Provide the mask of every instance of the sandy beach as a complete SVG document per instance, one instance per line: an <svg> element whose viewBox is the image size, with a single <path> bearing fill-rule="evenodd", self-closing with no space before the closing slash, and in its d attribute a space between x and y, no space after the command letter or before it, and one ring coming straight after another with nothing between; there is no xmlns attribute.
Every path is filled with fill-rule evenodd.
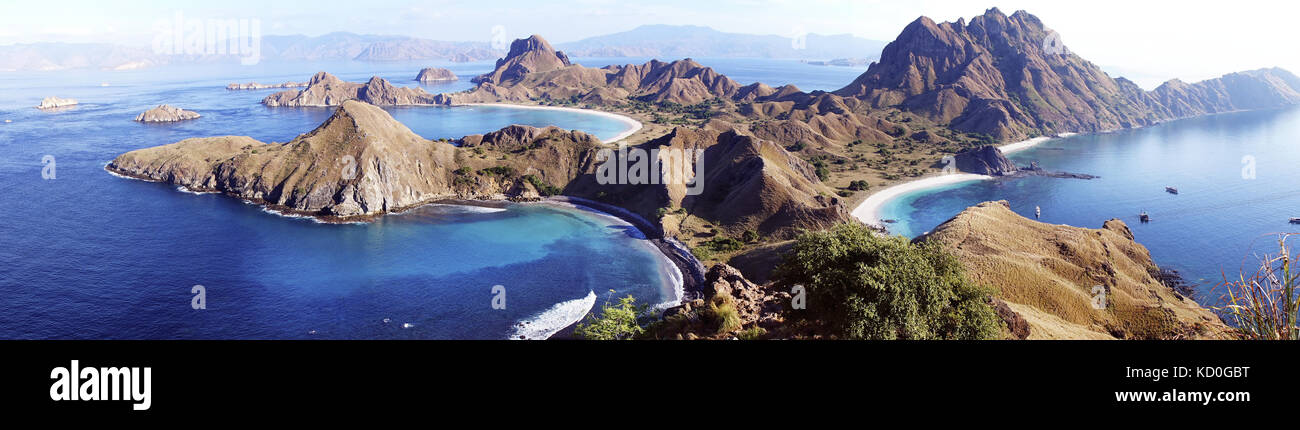
<svg viewBox="0 0 1300 430"><path fill-rule="evenodd" d="M971 181L993 179L989 176L963 173L955 173L945 175L933 176L899 184L885 189L870 196L851 212L852 216L870 225L880 225L881 221L879 211L884 204L897 197L909 193L935 187L958 183Z"/></svg>
<svg viewBox="0 0 1300 430"><path fill-rule="evenodd" d="M617 120L627 125L628 129L608 140L603 140L604 143L616 143L632 135L643 128L642 123L634 119L624 115L603 111L587 109L564 107L524 105L500 103L471 103L467 104L460 104L456 106L489 106L510 108L527 109L555 110L582 113L601 116Z"/></svg>
<svg viewBox="0 0 1300 430"><path fill-rule="evenodd" d="M852 211L852 216L868 224L880 226L881 222L879 210L889 201L902 195L935 187L970 181L992 179L992 177L983 175L960 173L928 177L895 185L871 195ZM1008 154L1024 150L1054 139L1073 136L1077 133L1063 133L1053 136L1044 136L1002 145L998 147L1004 154Z"/></svg>

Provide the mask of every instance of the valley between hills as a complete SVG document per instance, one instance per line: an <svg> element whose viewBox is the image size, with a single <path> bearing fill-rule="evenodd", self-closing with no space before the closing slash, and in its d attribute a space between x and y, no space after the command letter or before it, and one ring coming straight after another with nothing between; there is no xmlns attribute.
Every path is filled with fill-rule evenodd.
<svg viewBox="0 0 1300 430"><path fill-rule="evenodd" d="M1049 53L1042 43L1052 30L1024 10L1008 15L994 8L972 20L937 23L924 16L909 24L865 73L839 90L806 92L793 86L743 85L691 59L591 68L576 64L538 35L515 41L491 72L473 78L474 89L442 95L398 86L377 77L365 83L349 83L322 71L303 86L267 96L265 106L337 106L333 115L316 129L284 143L266 143L238 136L196 138L122 154L105 167L113 173L246 199L279 211L335 221L365 220L429 203L450 200L534 200L560 196L591 201L630 212L649 236L682 242L708 270L678 261L690 280L688 297L644 335L655 338L946 338L959 330L842 331L835 322L789 309L790 271L774 270L790 254L804 252L808 231L859 235L843 225L861 225L849 212L871 194L894 184L940 174L944 156L955 156L962 171L998 175L1017 170L991 145L1065 133L1093 133L1148 126L1177 119L1235 111L1279 108L1300 104L1300 78L1280 68L1245 71L1198 83L1170 81L1150 92L1123 78L1113 78L1067 49ZM974 336L1016 339L1163 339L1226 338L1229 330L1217 316L1165 282L1158 265L1122 222L1114 219L1097 230L1042 224L1019 216L996 201L972 207L912 244L892 243L881 246L937 247L955 258L966 278L989 289L970 318L996 318L996 332ZM603 184L598 171L618 147L581 131L517 126L449 141L424 140L376 106L418 105L451 106L484 103L584 108L624 115L644 126L617 144L645 150L675 150L704 157L692 175L704 185L695 194L685 183ZM1101 311L1089 307L1093 285L1103 285L1114 301ZM340 169L340 160L355 160L356 170Z"/></svg>

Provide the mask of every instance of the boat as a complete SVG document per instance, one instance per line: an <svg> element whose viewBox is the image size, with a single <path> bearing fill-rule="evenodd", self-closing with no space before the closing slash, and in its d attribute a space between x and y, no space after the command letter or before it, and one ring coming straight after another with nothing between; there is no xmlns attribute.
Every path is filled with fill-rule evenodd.
<svg viewBox="0 0 1300 430"><path fill-rule="evenodd" d="M1147 212L1143 211L1139 216L1142 223L1146 223L1150 221L1150 218Z"/></svg>
<svg viewBox="0 0 1300 430"><path fill-rule="evenodd" d="M1036 218L1041 218L1041 207L1037 206L1035 208L1035 212Z"/></svg>
<svg viewBox="0 0 1300 430"><path fill-rule="evenodd" d="M1293 217L1288 221L1292 224L1300 224L1300 217Z"/></svg>
<svg viewBox="0 0 1300 430"><path fill-rule="evenodd" d="M1179 192L1177 188L1173 187L1165 187L1166 192L1177 195Z"/></svg>

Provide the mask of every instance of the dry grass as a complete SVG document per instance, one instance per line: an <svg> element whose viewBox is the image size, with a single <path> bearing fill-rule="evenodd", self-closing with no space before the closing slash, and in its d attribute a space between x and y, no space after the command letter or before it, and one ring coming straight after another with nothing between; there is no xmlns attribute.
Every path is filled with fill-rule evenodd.
<svg viewBox="0 0 1300 430"><path fill-rule="evenodd" d="M1215 308L1231 321L1239 336L1246 339L1267 340L1300 340L1300 328L1297 324L1297 312L1300 308L1297 291L1300 286L1300 274L1292 266L1296 256L1289 254L1285 241L1295 234L1284 234L1278 239L1279 254L1262 257L1256 272L1248 277L1243 273L1235 280L1229 281L1225 273L1224 282L1218 285L1226 290L1226 304Z"/></svg>

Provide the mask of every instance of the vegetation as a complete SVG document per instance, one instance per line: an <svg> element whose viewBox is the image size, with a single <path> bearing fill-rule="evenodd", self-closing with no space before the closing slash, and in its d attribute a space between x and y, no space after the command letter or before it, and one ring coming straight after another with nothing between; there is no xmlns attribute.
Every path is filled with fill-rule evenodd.
<svg viewBox="0 0 1300 430"><path fill-rule="evenodd" d="M600 316L596 316L594 312L588 315L585 320L575 326L574 335L579 338L591 340L619 340L632 339L644 333L644 329L639 322L639 316L645 312L647 308L645 305L638 305L634 297L629 295L619 299L617 304L611 305L608 298L601 308Z"/></svg>
<svg viewBox="0 0 1300 430"><path fill-rule="evenodd" d="M958 261L936 243L913 244L903 237L885 237L874 234L868 227L855 223L844 223L825 231L807 232L798 237L793 251L776 270L774 279L785 286L802 285L807 289L807 312L795 312L794 317L815 320L840 337L854 339L980 339L995 338L1001 334L1001 324L992 307L988 304L989 292L967 279Z"/></svg>
<svg viewBox="0 0 1300 430"><path fill-rule="evenodd" d="M849 184L848 189L854 191L863 191L867 190L871 187L868 182L864 180L854 180Z"/></svg>
<svg viewBox="0 0 1300 430"><path fill-rule="evenodd" d="M1300 327L1297 323L1300 300L1297 296L1300 288L1300 272L1293 267L1296 256L1288 253L1286 241L1293 234L1286 234L1279 238L1279 254L1262 258L1255 273L1247 278L1244 274L1238 275L1238 279L1233 281L1226 280L1220 285L1226 289L1227 304L1216 308L1235 328L1239 336L1246 339L1263 340L1300 340Z"/></svg>
<svg viewBox="0 0 1300 430"><path fill-rule="evenodd" d="M717 324L716 334L726 334L738 330L742 327L742 323L734 301L728 296L720 296L709 302L707 315L709 319Z"/></svg>
<svg viewBox="0 0 1300 430"><path fill-rule="evenodd" d="M539 178L534 175L527 175L523 178L538 191L539 194L547 197L561 194L564 191L560 188L544 182Z"/></svg>

